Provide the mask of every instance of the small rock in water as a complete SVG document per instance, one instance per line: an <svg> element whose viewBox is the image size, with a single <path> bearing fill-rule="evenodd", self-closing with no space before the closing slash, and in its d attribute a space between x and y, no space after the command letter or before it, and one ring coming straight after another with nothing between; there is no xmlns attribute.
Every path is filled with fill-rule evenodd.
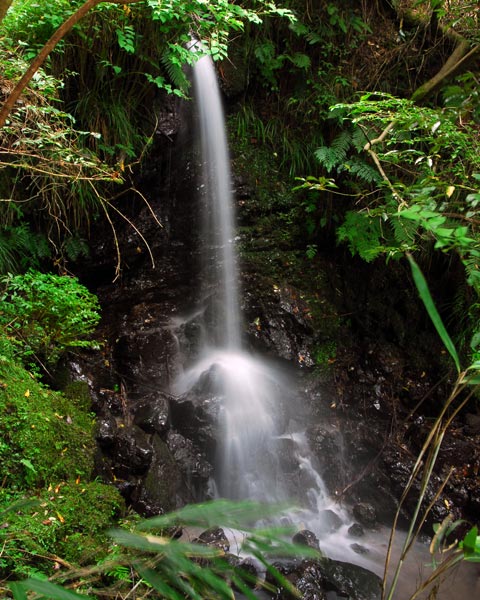
<svg viewBox="0 0 480 600"><path fill-rule="evenodd" d="M332 533L338 530L343 524L342 519L333 511L328 509L319 512L320 520L319 533L327 535Z"/></svg>
<svg viewBox="0 0 480 600"><path fill-rule="evenodd" d="M305 546L312 548L316 550L320 550L319 540L314 533L308 530L302 530L294 535L292 539L293 543Z"/></svg>
<svg viewBox="0 0 480 600"><path fill-rule="evenodd" d="M199 537L197 541L204 544L217 548L227 553L230 549L230 544L222 528L215 528L215 527L207 530L202 533Z"/></svg>
<svg viewBox="0 0 480 600"><path fill-rule="evenodd" d="M353 508L353 514L358 521L363 525L370 527L374 526L377 521L377 515L374 506L368 503L361 503L356 504Z"/></svg>
<svg viewBox="0 0 480 600"><path fill-rule="evenodd" d="M350 545L350 547L355 553L360 555L364 555L369 553L369 550L363 546L359 545L361 544L354 543Z"/></svg>
<svg viewBox="0 0 480 600"><path fill-rule="evenodd" d="M363 537L365 532L364 531L363 527L358 523L353 523L348 530L348 534L352 537L359 538L359 537Z"/></svg>

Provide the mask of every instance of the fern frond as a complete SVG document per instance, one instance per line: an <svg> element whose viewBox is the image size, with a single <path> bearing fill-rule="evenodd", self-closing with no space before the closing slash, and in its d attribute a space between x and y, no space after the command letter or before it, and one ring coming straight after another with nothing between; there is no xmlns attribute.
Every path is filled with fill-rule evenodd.
<svg viewBox="0 0 480 600"><path fill-rule="evenodd" d="M368 135L363 128L356 126L358 127L354 127L352 135L352 145L358 153L362 152L365 145L369 140Z"/></svg>
<svg viewBox="0 0 480 600"><path fill-rule="evenodd" d="M349 131L343 131L333 140L331 146L320 146L314 153L316 158L325 169L330 173L335 168L340 166L346 159L348 149L350 148L351 140L351 135Z"/></svg>
<svg viewBox="0 0 480 600"><path fill-rule="evenodd" d="M385 246L380 242L383 236L380 221L380 217L371 217L366 213L362 212L348 211L346 215L344 223L337 229L337 237L339 242L347 242L352 256L358 254L361 258L367 262L371 262L381 254L385 250Z"/></svg>
<svg viewBox="0 0 480 600"><path fill-rule="evenodd" d="M337 154L341 154L345 157L347 152L351 146L352 138L351 132L348 130L343 130L340 134L336 136L332 142L331 147Z"/></svg>
<svg viewBox="0 0 480 600"><path fill-rule="evenodd" d="M171 47L167 47L160 58L161 62L167 73L168 77L173 85L175 87L183 91L187 90L189 86L187 78L183 69L183 65L178 56L176 51L172 51Z"/></svg>
<svg viewBox="0 0 480 600"><path fill-rule="evenodd" d="M371 184L369 183L381 184L382 179L378 171L373 167L364 161L360 158L355 158L355 157L348 161L348 167L349 172L365 182Z"/></svg>
<svg viewBox="0 0 480 600"><path fill-rule="evenodd" d="M395 216L390 218L390 222L394 236L395 240L398 244L402 246L407 245L411 246L414 242L418 229L416 222L408 219L403 219L400 217Z"/></svg>

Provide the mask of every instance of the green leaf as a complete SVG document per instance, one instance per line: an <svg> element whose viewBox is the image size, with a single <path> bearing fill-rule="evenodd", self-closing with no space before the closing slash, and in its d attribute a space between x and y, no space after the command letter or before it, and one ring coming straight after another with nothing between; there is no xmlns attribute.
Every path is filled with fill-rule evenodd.
<svg viewBox="0 0 480 600"><path fill-rule="evenodd" d="M23 587L22 588L22 583L18 582L13 582L8 584L15 600L27 600L27 595Z"/></svg>
<svg viewBox="0 0 480 600"><path fill-rule="evenodd" d="M184 596L176 590L169 586L161 575L152 569L147 568L140 564L137 565L137 570L141 577L151 585L156 590L161 593L164 598L168 600L183 600Z"/></svg>
<svg viewBox="0 0 480 600"><path fill-rule="evenodd" d="M480 550L479 546L478 529L475 525L468 532L464 538L462 542L462 548L465 554L474 554Z"/></svg>
<svg viewBox="0 0 480 600"><path fill-rule="evenodd" d="M93 600L90 596L84 595L69 591L64 588L50 582L32 578L30 578L17 583L16 593L21 595L13 596L19 600L23 600L28 597L24 594L23 597L18 590L20 588L38 593L50 600Z"/></svg>
<svg viewBox="0 0 480 600"><path fill-rule="evenodd" d="M412 273L412 275L420 297L423 302L432 322L441 338L444 345L454 361L458 372L460 372L460 361L455 347L445 327L437 310L429 290L428 285L421 270L411 254L407 253L407 257L409 261Z"/></svg>

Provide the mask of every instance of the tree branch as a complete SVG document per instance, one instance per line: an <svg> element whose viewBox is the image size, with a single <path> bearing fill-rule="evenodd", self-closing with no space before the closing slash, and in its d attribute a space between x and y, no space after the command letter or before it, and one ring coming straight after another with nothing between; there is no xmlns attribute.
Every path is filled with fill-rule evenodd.
<svg viewBox="0 0 480 600"><path fill-rule="evenodd" d="M0 0L0 23L2 22L7 12L11 5L13 0Z"/></svg>
<svg viewBox="0 0 480 600"><path fill-rule="evenodd" d="M138 2L142 0L87 0L84 4L63 23L62 23L43 47L5 101L0 112L0 129L4 126L8 116L23 91L42 64L61 39L72 29L75 24L97 5L103 2L118 4L130 4ZM0 10L4 3L8 5L8 0L0 0Z"/></svg>

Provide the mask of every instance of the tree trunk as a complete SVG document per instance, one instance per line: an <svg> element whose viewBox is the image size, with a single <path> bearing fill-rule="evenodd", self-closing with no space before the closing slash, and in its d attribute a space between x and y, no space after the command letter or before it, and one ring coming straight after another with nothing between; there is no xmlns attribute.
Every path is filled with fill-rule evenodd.
<svg viewBox="0 0 480 600"><path fill-rule="evenodd" d="M0 0L0 23L2 22L7 12L11 5L13 0Z"/></svg>

